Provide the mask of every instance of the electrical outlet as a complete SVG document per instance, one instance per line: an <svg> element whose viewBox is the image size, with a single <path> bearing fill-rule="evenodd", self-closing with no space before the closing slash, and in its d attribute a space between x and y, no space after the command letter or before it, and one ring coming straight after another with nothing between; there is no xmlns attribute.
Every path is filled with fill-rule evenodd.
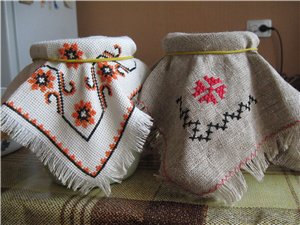
<svg viewBox="0 0 300 225"><path fill-rule="evenodd" d="M247 23L247 30L253 32L259 37L271 37L272 30L264 31L266 32L261 32L260 33L259 28L261 25L265 25L269 27L272 27L272 23L271 19L265 19L263 20L248 20Z"/></svg>

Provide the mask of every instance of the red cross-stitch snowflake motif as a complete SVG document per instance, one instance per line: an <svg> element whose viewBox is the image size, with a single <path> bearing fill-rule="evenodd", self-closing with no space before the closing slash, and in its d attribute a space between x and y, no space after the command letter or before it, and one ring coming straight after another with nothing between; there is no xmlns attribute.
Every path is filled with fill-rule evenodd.
<svg viewBox="0 0 300 225"><path fill-rule="evenodd" d="M207 74L204 78L204 79L207 83L209 86L210 87L205 86L205 84L199 80L196 83L195 81L196 87L194 88L195 92L194 91L193 95L195 98L201 95L200 99L198 101L201 103L205 101L206 103L210 103L211 102L215 104L218 103L218 102L214 94L214 92L222 99L224 99L224 96L226 92L225 87L226 89L226 85L222 84L222 80L220 78L208 77Z"/></svg>

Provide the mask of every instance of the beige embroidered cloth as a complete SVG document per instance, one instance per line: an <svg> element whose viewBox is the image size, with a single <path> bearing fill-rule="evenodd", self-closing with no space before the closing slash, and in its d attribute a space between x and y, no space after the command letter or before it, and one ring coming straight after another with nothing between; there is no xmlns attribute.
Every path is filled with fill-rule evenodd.
<svg viewBox="0 0 300 225"><path fill-rule="evenodd" d="M135 107L132 99L137 95L148 72L146 65L138 59L132 57L136 50L136 44L128 37L112 37L99 36L87 38L47 41L35 44L31 47L30 52L34 62L21 71L16 80L9 89L1 109L2 115L2 131L6 132L16 141L30 148L49 168L52 173L62 182L75 190L80 189L84 194L94 187L100 187L106 194L110 194L110 182L119 182L128 175L128 170L132 173L149 132L152 123L149 116Z"/></svg>
<svg viewBox="0 0 300 225"><path fill-rule="evenodd" d="M300 93L283 80L280 76L256 50L259 40L255 34L248 32L227 32L223 33L189 34L183 33L172 33L167 35L163 42L163 48L167 54L157 65L147 79L140 96L140 101L144 108L154 119L155 125L160 132L163 142L160 146L162 157L160 175L166 180L184 191L200 197L215 197L229 203L239 200L247 188L241 169L246 170L259 180L263 178L264 172L271 162L296 170L300 170L300 131L299 127L300 115Z"/></svg>

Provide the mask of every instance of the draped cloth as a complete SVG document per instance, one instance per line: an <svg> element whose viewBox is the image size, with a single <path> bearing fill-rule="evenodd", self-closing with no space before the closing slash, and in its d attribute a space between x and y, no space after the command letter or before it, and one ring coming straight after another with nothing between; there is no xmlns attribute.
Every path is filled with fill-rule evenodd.
<svg viewBox="0 0 300 225"><path fill-rule="evenodd" d="M247 188L243 174L241 170L245 170L261 181L270 162L296 170L300 170L300 97L299 92L287 83L257 51L259 40L255 33L245 32L226 32L224 33L197 33L193 34L181 33L169 33L163 41L163 47L166 55L156 66L146 80L139 98L141 106L153 117L159 136L155 141L162 144L156 146L161 152L160 176L175 187L184 192L200 197L213 197L231 203L241 199Z"/></svg>
<svg viewBox="0 0 300 225"><path fill-rule="evenodd" d="M46 41L32 45L30 51L33 63L24 68L9 88L4 98L1 110L2 114L1 122L3 131L9 134L12 139L30 148L60 181L75 190L79 190L86 193L95 187L99 187L108 195L110 191L110 183L119 182L132 173L135 169L145 141L149 133L152 123L150 117L136 107L133 100L140 90L148 72L146 65L132 56L136 50L136 44L128 37L113 37L97 36L86 38Z"/></svg>

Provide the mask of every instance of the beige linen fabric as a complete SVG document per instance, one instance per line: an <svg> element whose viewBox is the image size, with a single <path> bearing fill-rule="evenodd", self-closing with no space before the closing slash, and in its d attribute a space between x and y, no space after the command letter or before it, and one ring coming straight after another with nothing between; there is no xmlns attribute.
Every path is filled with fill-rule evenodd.
<svg viewBox="0 0 300 225"><path fill-rule="evenodd" d="M67 185L75 190L80 189L84 194L94 187L99 187L108 195L110 191L110 182L119 182L128 175L128 169L134 170L144 143L152 123L150 117L135 107L132 99L137 95L148 72L146 65L136 58L124 60L110 60L110 58L119 58L133 55L136 50L136 44L128 37L112 37L99 36L86 38L47 41L35 44L31 47L30 52L34 62L25 68L18 76L9 89L1 109L2 115L2 131L6 132L16 141L30 148L44 163L57 178ZM96 59L107 59L108 61L84 63L80 62L54 62L55 59L77 60Z"/></svg>
<svg viewBox="0 0 300 225"><path fill-rule="evenodd" d="M239 200L247 188L241 169L246 170L258 179L262 179L270 161L296 170L300 170L300 132L299 128L300 106L300 93L283 80L280 76L256 50L250 50L258 47L259 39L255 34L248 32L226 32L224 33L208 33L200 34L172 33L167 35L163 42L163 48L167 54L157 65L146 80L142 91L139 97L141 104L153 118L164 143L159 146L162 157L160 175L167 181L175 185L184 191L202 197L215 197L229 203ZM252 48L239 53L214 54L218 51L231 51ZM195 52L200 50L202 54L182 54L182 52Z"/></svg>

